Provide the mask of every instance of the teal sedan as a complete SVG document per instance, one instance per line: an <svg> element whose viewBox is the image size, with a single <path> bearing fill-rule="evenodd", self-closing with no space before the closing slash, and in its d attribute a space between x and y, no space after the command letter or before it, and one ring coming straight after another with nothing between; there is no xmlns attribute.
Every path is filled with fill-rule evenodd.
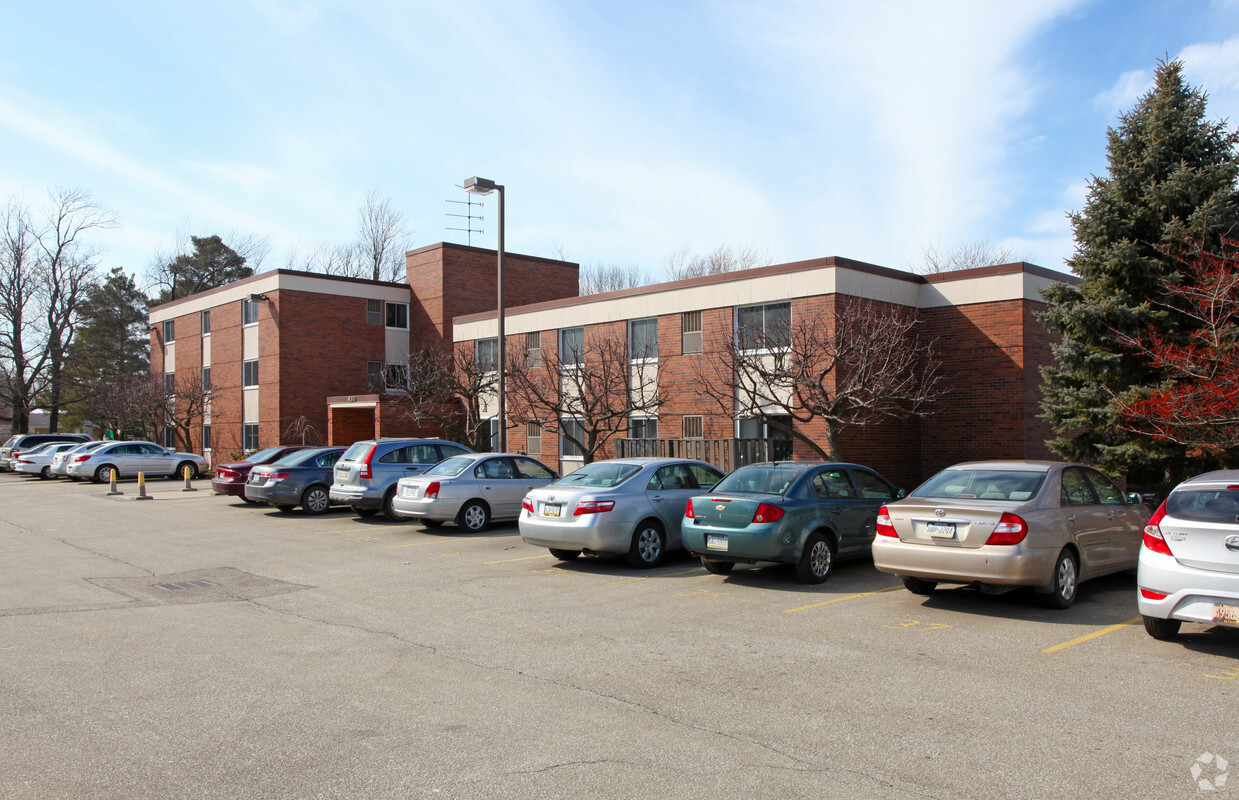
<svg viewBox="0 0 1239 800"><path fill-rule="evenodd" d="M776 562L794 565L799 579L812 584L826 581L836 560L870 556L878 509L885 503L905 495L875 471L856 464L829 463L772 462L749 465L731 472L709 494L696 496L688 503L682 528L684 547L700 558L705 569L716 574L729 574L736 563Z"/></svg>

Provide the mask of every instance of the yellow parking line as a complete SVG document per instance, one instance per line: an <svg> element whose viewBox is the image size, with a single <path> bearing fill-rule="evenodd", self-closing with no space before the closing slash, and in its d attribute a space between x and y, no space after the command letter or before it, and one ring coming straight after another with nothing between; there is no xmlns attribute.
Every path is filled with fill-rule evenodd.
<svg viewBox="0 0 1239 800"><path fill-rule="evenodd" d="M390 548L399 548L430 545L442 543L437 540L433 540L429 541L394 545L387 546Z"/></svg>
<svg viewBox="0 0 1239 800"><path fill-rule="evenodd" d="M632 582L646 580L653 578L681 575L704 571L702 567L692 569L667 573L663 573L656 575L652 575L612 582L604 585L617 585Z"/></svg>
<svg viewBox="0 0 1239 800"><path fill-rule="evenodd" d="M1106 627L1088 634L1049 648L1043 649L1042 653L1054 653L1108 634L1142 621L1141 616L1127 621Z"/></svg>
<svg viewBox="0 0 1239 800"><path fill-rule="evenodd" d="M876 590L849 595L801 607L785 610L784 613L793 613L862 597L895 590L904 587L901 584Z"/></svg>
<svg viewBox="0 0 1239 800"><path fill-rule="evenodd" d="M521 561L555 557L549 554L537 556L486 562L483 562L484 565L498 564L503 563L509 563Z"/></svg>

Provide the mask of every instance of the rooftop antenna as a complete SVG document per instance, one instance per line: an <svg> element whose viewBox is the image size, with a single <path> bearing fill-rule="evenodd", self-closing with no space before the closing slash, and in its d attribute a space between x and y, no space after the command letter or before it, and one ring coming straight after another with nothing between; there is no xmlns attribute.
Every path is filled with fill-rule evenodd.
<svg viewBox="0 0 1239 800"><path fill-rule="evenodd" d="M484 216L473 213L473 206L484 207L483 199L473 200L476 195L469 193L465 201L455 200L445 200L449 204L466 205L466 213L462 214L447 212L446 216L466 219L465 227L446 227L447 230L466 232L467 236L467 244L471 246L473 234L484 234L484 228L473 228L474 221L484 221ZM464 189L463 185L457 184L458 188Z"/></svg>

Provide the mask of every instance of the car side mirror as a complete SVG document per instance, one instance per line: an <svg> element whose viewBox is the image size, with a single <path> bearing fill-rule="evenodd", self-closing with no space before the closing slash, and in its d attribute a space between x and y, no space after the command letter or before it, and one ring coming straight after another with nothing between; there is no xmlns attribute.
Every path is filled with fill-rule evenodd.
<svg viewBox="0 0 1239 800"><path fill-rule="evenodd" d="M1129 492L1126 496L1126 500L1127 504L1139 504L1143 501L1141 495L1137 492Z"/></svg>
<svg viewBox="0 0 1239 800"><path fill-rule="evenodd" d="M904 489L900 489L896 491L895 499L903 499L908 495Z"/></svg>

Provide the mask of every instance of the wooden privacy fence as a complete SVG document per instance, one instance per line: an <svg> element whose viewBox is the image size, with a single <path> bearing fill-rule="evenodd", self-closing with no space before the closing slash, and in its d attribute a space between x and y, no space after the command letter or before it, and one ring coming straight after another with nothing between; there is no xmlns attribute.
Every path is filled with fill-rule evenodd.
<svg viewBox="0 0 1239 800"><path fill-rule="evenodd" d="M615 458L651 457L686 458L701 460L714 465L727 472L747 464L771 460L772 439L672 439L613 439Z"/></svg>

